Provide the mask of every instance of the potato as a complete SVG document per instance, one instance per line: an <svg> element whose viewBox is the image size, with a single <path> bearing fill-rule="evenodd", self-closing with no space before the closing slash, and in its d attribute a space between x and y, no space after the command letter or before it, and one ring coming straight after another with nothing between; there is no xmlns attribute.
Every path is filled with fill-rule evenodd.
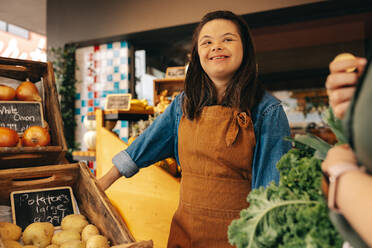
<svg viewBox="0 0 372 248"><path fill-rule="evenodd" d="M61 226L63 230L75 230L81 233L84 227L89 224L85 217L86 216L84 216L80 214L72 214L67 216L62 219Z"/></svg>
<svg viewBox="0 0 372 248"><path fill-rule="evenodd" d="M95 225L91 224L90 224L86 226L85 226L83 230L82 231L82 241L86 242L90 236L97 235L99 235L99 231Z"/></svg>
<svg viewBox="0 0 372 248"><path fill-rule="evenodd" d="M0 222L0 238L3 240L13 240L15 241L19 239L21 235L22 231L22 229L18 226L16 224L5 222Z"/></svg>
<svg viewBox="0 0 372 248"><path fill-rule="evenodd" d="M27 226L23 233L23 237L22 238L25 245L34 245L40 248L44 248L50 244L54 233L54 227L51 223L47 222L36 222Z"/></svg>
<svg viewBox="0 0 372 248"><path fill-rule="evenodd" d="M22 248L23 246L19 243L17 241L11 240L3 240L3 244L5 248Z"/></svg>
<svg viewBox="0 0 372 248"><path fill-rule="evenodd" d="M80 233L76 231L72 230L64 230L55 234L54 235L52 239L52 244L61 245L66 242L72 240L80 240Z"/></svg>
<svg viewBox="0 0 372 248"><path fill-rule="evenodd" d="M59 248L59 246L55 244L51 244L46 247L47 248Z"/></svg>
<svg viewBox="0 0 372 248"><path fill-rule="evenodd" d="M89 237L89 238L86 243L86 248L107 248L111 247L109 246L107 238L101 235L96 235Z"/></svg>
<svg viewBox="0 0 372 248"><path fill-rule="evenodd" d="M68 241L62 244L59 248L85 248L85 243L79 240L71 240L69 241Z"/></svg>
<svg viewBox="0 0 372 248"><path fill-rule="evenodd" d="M23 248L39 248L37 246L31 245L27 245L23 246Z"/></svg>

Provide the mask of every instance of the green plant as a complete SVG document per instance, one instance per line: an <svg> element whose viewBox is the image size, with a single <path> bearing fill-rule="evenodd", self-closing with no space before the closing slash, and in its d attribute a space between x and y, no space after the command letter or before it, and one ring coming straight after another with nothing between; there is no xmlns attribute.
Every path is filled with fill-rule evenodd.
<svg viewBox="0 0 372 248"><path fill-rule="evenodd" d="M72 162L72 151L79 148L79 144L75 142L75 130L76 126L75 117L75 100L76 90L75 85L77 81L75 78L75 70L78 69L75 62L75 54L76 46L66 46L63 48L51 48L50 52L51 60L53 64L57 88L59 94L63 124L64 124L64 133L68 147L68 151L67 158Z"/></svg>

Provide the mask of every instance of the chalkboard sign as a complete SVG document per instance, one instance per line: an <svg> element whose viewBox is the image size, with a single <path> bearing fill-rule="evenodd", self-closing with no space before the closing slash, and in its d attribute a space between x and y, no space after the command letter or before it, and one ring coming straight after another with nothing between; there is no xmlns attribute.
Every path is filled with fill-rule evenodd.
<svg viewBox="0 0 372 248"><path fill-rule="evenodd" d="M25 191L17 191L11 193L11 202L13 222L19 226L24 230L29 224L36 222L50 222L56 227L60 226L62 220L65 216L76 213L76 208L71 187L63 187L49 188Z"/></svg>
<svg viewBox="0 0 372 248"><path fill-rule="evenodd" d="M111 95L107 95L106 99L105 110L129 110L130 108L130 106L131 94L109 94Z"/></svg>
<svg viewBox="0 0 372 248"><path fill-rule="evenodd" d="M28 127L33 126L43 126L43 115L42 106L40 102L18 101L0 101L0 127L7 127L12 129L16 131L17 133L22 134Z"/></svg>

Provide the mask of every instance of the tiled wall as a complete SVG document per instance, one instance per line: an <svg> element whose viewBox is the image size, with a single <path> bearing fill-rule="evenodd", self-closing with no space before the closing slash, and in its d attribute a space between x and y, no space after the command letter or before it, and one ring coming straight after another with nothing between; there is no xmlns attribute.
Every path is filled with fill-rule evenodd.
<svg viewBox="0 0 372 248"><path fill-rule="evenodd" d="M130 76L129 66L132 60L129 53L128 43L124 41L104 44L97 46L84 47L76 50L76 57L77 69L75 73L77 81L76 90L75 116L77 124L76 133L76 141L81 144L81 150L87 150L83 141L83 136L86 131L83 125L83 121L88 112L92 112L98 108L104 108L105 102L105 97L109 94L128 93ZM128 121L118 121L113 131L117 133L122 140L127 141L128 137Z"/></svg>

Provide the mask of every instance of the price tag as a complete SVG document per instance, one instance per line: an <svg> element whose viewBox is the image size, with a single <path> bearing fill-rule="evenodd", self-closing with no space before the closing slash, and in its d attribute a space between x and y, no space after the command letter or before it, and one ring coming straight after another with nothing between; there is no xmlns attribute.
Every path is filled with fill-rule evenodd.
<svg viewBox="0 0 372 248"><path fill-rule="evenodd" d="M42 106L40 102L22 101L0 101L0 127L7 127L12 129L16 131L17 133L22 134L28 127L33 126L43 126L44 119L43 116Z"/></svg>
<svg viewBox="0 0 372 248"><path fill-rule="evenodd" d="M129 110L130 108L130 106L131 94L109 94L111 95L107 95L106 99L105 110Z"/></svg>
<svg viewBox="0 0 372 248"><path fill-rule="evenodd" d="M56 227L60 226L63 218L68 215L76 213L76 208L71 187L63 187L49 188L25 191L17 191L11 193L11 202L13 222L19 226L24 230L29 224L36 222L50 222Z"/></svg>

